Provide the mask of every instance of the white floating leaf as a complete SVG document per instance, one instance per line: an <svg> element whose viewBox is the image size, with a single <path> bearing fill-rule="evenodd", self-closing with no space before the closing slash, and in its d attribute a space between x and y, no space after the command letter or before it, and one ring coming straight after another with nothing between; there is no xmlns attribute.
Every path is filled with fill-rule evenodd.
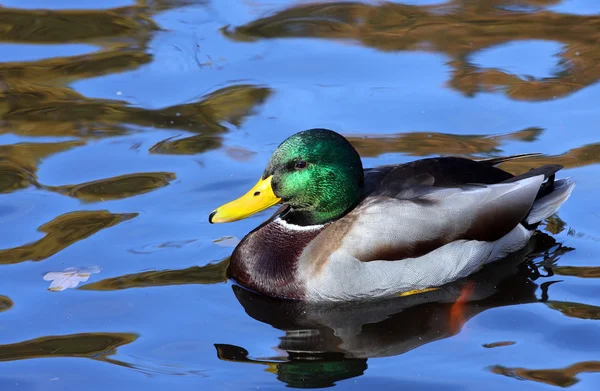
<svg viewBox="0 0 600 391"><path fill-rule="evenodd" d="M49 272L44 275L43 279L47 281L52 281L48 289L49 290L55 292L78 286L79 283L87 281L92 274L98 273L102 270L97 266L93 266L88 268L76 268L70 267L61 272Z"/></svg>
<svg viewBox="0 0 600 391"><path fill-rule="evenodd" d="M235 247L240 241L240 239L234 236L226 236L213 240L214 241L212 242L220 246L227 247Z"/></svg>

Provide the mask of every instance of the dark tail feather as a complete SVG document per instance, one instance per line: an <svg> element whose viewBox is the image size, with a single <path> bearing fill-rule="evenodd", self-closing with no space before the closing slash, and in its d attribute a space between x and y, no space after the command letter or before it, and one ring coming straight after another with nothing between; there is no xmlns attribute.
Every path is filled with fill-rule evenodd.
<svg viewBox="0 0 600 391"><path fill-rule="evenodd" d="M560 206L569 198L575 184L573 180L567 179L554 180L556 173L564 167L558 164L551 164L529 170L528 172L516 176L503 182L512 182L536 176L543 175L546 181L542 183L536 197L536 200L528 214L525 218L522 223L525 228L532 230L536 229L541 222L556 212Z"/></svg>
<svg viewBox="0 0 600 391"><path fill-rule="evenodd" d="M538 199L547 195L554 190L555 174L565 166L557 164L551 164L547 165L533 169L527 172L513 177L504 181L506 183L513 182L532 177L536 176L543 175L546 180L541 186L536 197Z"/></svg>
<svg viewBox="0 0 600 391"><path fill-rule="evenodd" d="M555 174L565 166L557 164L544 165L544 166L532 169L525 173L513 177L502 182L507 183L514 182L535 176L544 175L545 181L541 185L531 210L521 223L526 228L532 230L536 229L542 221L556 212L562 203L568 199L576 183L568 178L555 181ZM503 157L499 157L480 160L479 162L494 166L504 162L516 159L523 158L540 156L540 153L529 153Z"/></svg>
<svg viewBox="0 0 600 391"><path fill-rule="evenodd" d="M534 157L543 155L540 153L526 153L528 154L523 154L501 157L497 157L480 160L479 161L479 162L495 166L501 163L512 160L523 158Z"/></svg>
<svg viewBox="0 0 600 391"><path fill-rule="evenodd" d="M532 169L522 174L513 177L504 181L505 183L513 182L544 174L545 179L549 179L554 177L556 173L565 166L558 164L550 164L546 165L536 168Z"/></svg>

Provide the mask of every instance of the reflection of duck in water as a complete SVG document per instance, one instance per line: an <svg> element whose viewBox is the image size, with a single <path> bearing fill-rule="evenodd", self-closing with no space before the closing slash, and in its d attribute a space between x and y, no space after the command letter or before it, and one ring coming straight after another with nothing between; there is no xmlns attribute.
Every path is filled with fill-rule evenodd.
<svg viewBox="0 0 600 391"><path fill-rule="evenodd" d="M286 352L287 356L262 359L251 359L248 352L241 347L224 344L215 344L219 358L224 360L267 365L269 371L277 374L278 379L294 387L320 387L331 386L337 381L362 375L367 367L367 358L399 355L423 345L457 334L465 321L490 308L527 303L538 301L535 294L537 284L532 281L540 276L532 260L541 255L554 257L572 249L560 247L550 236L538 232L525 248L496 263L489 265L471 276L426 293L360 304L335 304L285 300L267 297L234 285L233 289L239 301L250 316L285 332L277 346ZM467 290L469 295L462 295Z"/></svg>
<svg viewBox="0 0 600 391"><path fill-rule="evenodd" d="M324 302L356 301L419 292L451 282L474 273L487 263L498 260L524 247L541 221L553 214L571 193L575 183L567 179L554 180L562 165L546 165L517 176L499 169L496 165L519 156L495 158L479 161L451 157L419 160L408 164L383 166L364 170L358 153L345 138L329 130L313 129L290 136L275 150L259 182L244 196L218 208L209 215L210 222L226 222L241 219L281 202L285 205L271 218L247 235L236 248L231 257L230 274L242 285L270 296Z"/></svg>

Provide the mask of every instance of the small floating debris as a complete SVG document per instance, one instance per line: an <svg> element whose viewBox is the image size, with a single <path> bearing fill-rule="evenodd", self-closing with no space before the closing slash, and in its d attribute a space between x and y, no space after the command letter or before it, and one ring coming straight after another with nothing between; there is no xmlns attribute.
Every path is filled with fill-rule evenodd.
<svg viewBox="0 0 600 391"><path fill-rule="evenodd" d="M213 243L223 247L235 247L240 241L240 239L234 236L224 236L214 240L213 239Z"/></svg>
<svg viewBox="0 0 600 391"><path fill-rule="evenodd" d="M514 341L500 341L498 342L497 342L481 345L485 348L492 348L510 346L516 344L516 342Z"/></svg>
<svg viewBox="0 0 600 391"><path fill-rule="evenodd" d="M96 266L88 268L78 268L70 267L61 272L49 272L44 275L43 279L47 281L52 281L48 289L53 292L62 291L69 288L74 288L78 286L80 282L86 282L92 274L98 273L102 270Z"/></svg>

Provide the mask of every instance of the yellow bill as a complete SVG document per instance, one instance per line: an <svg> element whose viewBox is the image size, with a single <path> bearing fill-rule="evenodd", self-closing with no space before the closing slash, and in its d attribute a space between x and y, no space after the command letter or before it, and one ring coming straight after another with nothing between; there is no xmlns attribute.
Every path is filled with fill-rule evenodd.
<svg viewBox="0 0 600 391"><path fill-rule="evenodd" d="M282 201L274 194L271 183L272 181L272 175L267 178L259 180L256 185L245 194L239 198L221 206L214 210L209 216L209 223L220 223L236 221L243 219L268 208Z"/></svg>

